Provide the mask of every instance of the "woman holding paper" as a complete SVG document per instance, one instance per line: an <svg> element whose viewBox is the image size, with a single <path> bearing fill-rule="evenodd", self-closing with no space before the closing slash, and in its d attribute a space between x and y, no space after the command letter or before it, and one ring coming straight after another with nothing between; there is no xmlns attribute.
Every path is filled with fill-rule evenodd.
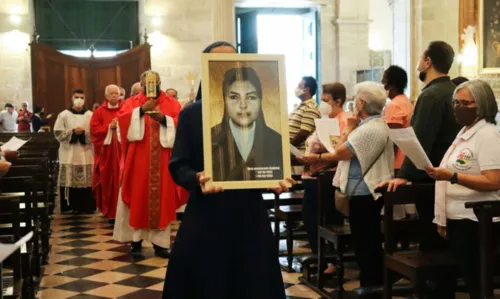
<svg viewBox="0 0 500 299"><path fill-rule="evenodd" d="M473 210L465 208L465 203L472 201L500 201L499 191L500 186L500 135L495 126L495 119L498 109L494 94L489 84L481 80L473 80L461 84L456 88L453 99L454 113L457 121L463 128L447 152L438 168L428 167L426 172L436 180L435 211L434 223L438 225L438 231L442 237L448 239L452 251L467 285L471 299L480 299L479 250L479 231L478 220ZM496 229L500 229L498 222L500 219L495 219Z"/></svg>
<svg viewBox="0 0 500 299"><path fill-rule="evenodd" d="M335 167L337 163L325 161L326 162L305 166L302 178L304 187L303 220L306 229L309 242L313 254L317 254L318 250L318 229L317 231L318 222L317 211L318 207L317 202L318 197L316 179L312 175L313 173ZM326 84L322 86L321 102L319 108L323 118L337 119L339 124L340 132L342 134L347 126L348 113L343 110L346 99L346 87L341 83L336 83ZM319 154L323 154L328 152L319 139L316 131L306 140L306 155L310 153ZM332 207L327 216L326 222L330 224L343 224L343 217ZM325 273L333 275L334 269L333 265L329 265ZM332 194L327 196L333 197L333 191Z"/></svg>
<svg viewBox="0 0 500 299"><path fill-rule="evenodd" d="M344 193L351 196L349 214L349 218L355 249L356 258L360 271L360 283L362 287L383 285L383 259L382 240L380 232L381 210L383 203L380 194L374 192L378 182L393 178L394 172L394 152L393 145L389 138L389 130L381 115L386 102L386 94L381 85L374 82L364 82L356 85L355 105L357 112L357 117L348 119L348 125L334 153L314 154L305 156L306 162L312 164L324 161L343 161L337 186Z"/></svg>

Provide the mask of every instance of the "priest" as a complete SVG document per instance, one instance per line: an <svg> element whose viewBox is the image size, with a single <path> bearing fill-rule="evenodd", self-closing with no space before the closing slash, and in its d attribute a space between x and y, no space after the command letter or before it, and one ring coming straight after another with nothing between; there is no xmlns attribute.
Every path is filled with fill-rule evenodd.
<svg viewBox="0 0 500 299"><path fill-rule="evenodd" d="M172 178L168 168L176 132L177 119L181 108L179 103L173 98L161 91L159 73L148 71L141 75L142 92L126 101L118 114L118 121L120 133L122 140L124 163L122 171L121 186L113 238L121 242L132 242L132 252L141 252L143 239L153 243L156 256L168 258L170 243L170 223L176 219L176 209L182 204L179 199L178 190Z"/></svg>
<svg viewBox="0 0 500 299"><path fill-rule="evenodd" d="M133 97L142 92L142 89L141 82L137 82L133 84L131 88L130 97Z"/></svg>
<svg viewBox="0 0 500 299"><path fill-rule="evenodd" d="M112 223L115 218L118 198L120 170L121 146L121 137L118 130L118 123L117 114L122 105L122 101L120 101L121 91L119 87L115 85L110 85L105 88L105 95L106 101L94 113L91 120L90 125L92 141L94 145L94 171L93 175L92 188L97 207Z"/></svg>
<svg viewBox="0 0 500 299"><path fill-rule="evenodd" d="M120 92L119 99L121 101L125 100L126 91L125 90L123 87L119 87Z"/></svg>

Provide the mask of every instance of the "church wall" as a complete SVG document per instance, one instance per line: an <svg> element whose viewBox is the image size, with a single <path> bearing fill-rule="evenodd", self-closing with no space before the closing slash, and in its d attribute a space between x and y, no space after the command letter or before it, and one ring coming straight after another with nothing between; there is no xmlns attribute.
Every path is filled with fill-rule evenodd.
<svg viewBox="0 0 500 299"><path fill-rule="evenodd" d="M445 41L452 46L455 51L455 61L449 74L452 78L459 75L459 65L458 61L459 51L459 1L455 0L416 0L411 2L413 6L411 11L412 27L411 48L411 56L410 71L414 71L418 63L419 59L429 42L437 40L441 40ZM411 98L416 99L423 85L418 80L417 76L411 76ZM411 1L409 0L396 0L399 1Z"/></svg>
<svg viewBox="0 0 500 299"><path fill-rule="evenodd" d="M369 3L369 17L370 21L369 30L369 47L371 50L380 51L388 50L392 51L393 39L393 34L391 34L393 27L393 18L391 8L387 1L388 0L370 0Z"/></svg>
<svg viewBox="0 0 500 299"><path fill-rule="evenodd" d="M185 78L188 73L192 72L198 76L194 89L196 93L201 72L201 52L212 40L212 1L202 0L146 0L140 10L142 14L140 17L141 31L146 27L149 37L148 42L152 44L151 55L152 69L160 73L163 89L174 88L178 90L179 99L184 100L189 99L190 86Z"/></svg>
<svg viewBox="0 0 500 299"><path fill-rule="evenodd" d="M20 0L18 5L14 6L15 2L10 0L11 6L2 5L0 8L0 106L2 110L6 102L13 103L18 109L22 102L26 101L31 105L32 101L31 66L30 50L29 46L31 31L31 21L28 15L28 0ZM19 15L20 21L18 25L13 24L10 18L9 10L14 10Z"/></svg>

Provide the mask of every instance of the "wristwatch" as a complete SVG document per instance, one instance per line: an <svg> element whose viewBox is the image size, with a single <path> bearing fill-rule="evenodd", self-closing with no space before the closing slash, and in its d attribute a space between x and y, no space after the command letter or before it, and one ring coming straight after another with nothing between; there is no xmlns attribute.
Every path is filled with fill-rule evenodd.
<svg viewBox="0 0 500 299"><path fill-rule="evenodd" d="M458 173L455 172L450 179L450 183L453 184L457 184L458 182Z"/></svg>

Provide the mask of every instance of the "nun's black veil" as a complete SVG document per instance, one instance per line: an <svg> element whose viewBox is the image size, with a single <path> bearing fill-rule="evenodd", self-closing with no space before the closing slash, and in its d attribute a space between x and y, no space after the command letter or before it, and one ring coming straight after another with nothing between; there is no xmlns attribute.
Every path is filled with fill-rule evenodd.
<svg viewBox="0 0 500 299"><path fill-rule="evenodd" d="M203 53L210 53L211 50L218 47L223 46L231 47L236 50L234 46L230 43L225 41L218 41L211 44L203 50ZM202 96L202 88L201 81L199 87L198 92L196 97L196 101L197 101L201 100Z"/></svg>

